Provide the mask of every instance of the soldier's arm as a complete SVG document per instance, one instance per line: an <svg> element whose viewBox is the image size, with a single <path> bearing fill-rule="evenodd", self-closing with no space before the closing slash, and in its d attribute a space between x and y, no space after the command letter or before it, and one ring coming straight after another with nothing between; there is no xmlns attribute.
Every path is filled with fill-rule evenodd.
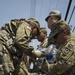
<svg viewBox="0 0 75 75"><path fill-rule="evenodd" d="M27 23L22 23L17 30L16 35L15 45L17 46L19 50L23 51L24 53L28 55L29 54L31 53L34 48L33 47L29 45L29 38L28 37L29 35L30 36L30 32L29 30L29 34L27 37L27 35L25 27Z"/></svg>
<svg viewBox="0 0 75 75"><path fill-rule="evenodd" d="M56 62L58 63L46 65L48 66L48 71L50 75L61 74L67 71L71 68L72 68L75 63L75 51L74 53L75 46L75 42L73 41L68 42L66 45L64 45L66 46L61 49L62 53L60 55L60 59Z"/></svg>

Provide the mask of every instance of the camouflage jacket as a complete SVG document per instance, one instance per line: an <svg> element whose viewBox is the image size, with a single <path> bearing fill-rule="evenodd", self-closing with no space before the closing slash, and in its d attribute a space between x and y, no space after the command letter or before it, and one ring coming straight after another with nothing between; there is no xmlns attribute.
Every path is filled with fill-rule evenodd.
<svg viewBox="0 0 75 75"><path fill-rule="evenodd" d="M44 38L46 39L41 43L39 44L37 49L41 49L46 48L46 47L48 43L48 38Z"/></svg>
<svg viewBox="0 0 75 75"><path fill-rule="evenodd" d="M1 29L0 29L0 39L2 43L8 46L8 47L10 47L10 44L12 46L12 44L15 44L15 45L19 50L21 50L21 52L24 52L25 54L30 54L30 53L34 48L32 46L29 45L29 42L30 42L31 38L32 35L31 35L31 28L30 28L30 25L25 20L19 20L19 19L11 20L10 23L7 23L4 26L1 27ZM16 43L16 44L15 43Z"/></svg>
<svg viewBox="0 0 75 75"><path fill-rule="evenodd" d="M63 28L61 27L65 26L65 23L67 25L65 21L64 20L60 20L55 23L51 25L51 31L48 38L48 43L47 47L51 44L56 44L56 40L55 42L56 39L54 39L58 36L55 35L59 33L59 28Z"/></svg>
<svg viewBox="0 0 75 75"><path fill-rule="evenodd" d="M64 43L60 45L59 46L58 48L61 52L58 58L58 59L57 63L48 65L48 67L49 75L75 75L75 69L74 71L75 65L75 40L74 36L72 37L71 35L70 38Z"/></svg>
<svg viewBox="0 0 75 75"><path fill-rule="evenodd" d="M43 64L41 63L43 63L45 58L43 57L41 58L36 58L34 61L34 59L30 62L33 62L34 65L32 71L33 72L39 73L42 69L40 68ZM48 38L46 37L43 42L42 42L37 46L37 50L41 50L45 48L46 48L46 46L48 42ZM31 57L30 60L32 59ZM37 61L37 59L38 59L38 60Z"/></svg>
<svg viewBox="0 0 75 75"><path fill-rule="evenodd" d="M62 53L58 56L61 57L56 59L60 60L58 62L54 64L49 64L48 61L45 67L47 69L43 69L47 72L49 72L49 75L69 75L73 74L74 75L75 74L74 70L75 66L74 67L75 63L75 50L74 52L75 46L74 47L75 43L75 36L73 35L71 35L71 36L66 42L61 45L56 44L56 41L54 40L56 40L54 36L55 34L56 36L57 32L59 32L58 28L57 28L59 24L59 27L65 25L64 23L66 22L63 20L61 20L52 25L51 30L51 32L48 38L48 43L47 47L51 44L55 44L57 47L61 52Z"/></svg>

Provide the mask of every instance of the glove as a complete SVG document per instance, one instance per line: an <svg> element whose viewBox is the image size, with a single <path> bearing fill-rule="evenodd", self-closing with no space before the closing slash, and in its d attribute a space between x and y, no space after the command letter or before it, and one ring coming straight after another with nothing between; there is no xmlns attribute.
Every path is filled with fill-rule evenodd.
<svg viewBox="0 0 75 75"><path fill-rule="evenodd" d="M34 55L35 56L39 58L40 56L41 58L43 53L39 50L33 50L32 52Z"/></svg>

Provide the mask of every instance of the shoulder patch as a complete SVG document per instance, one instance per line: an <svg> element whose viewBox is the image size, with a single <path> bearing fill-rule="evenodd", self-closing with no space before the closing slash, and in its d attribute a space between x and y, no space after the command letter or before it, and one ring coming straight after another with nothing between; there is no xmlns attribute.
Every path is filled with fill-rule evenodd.
<svg viewBox="0 0 75 75"><path fill-rule="evenodd" d="M27 29L31 31L31 28L28 26L26 26Z"/></svg>
<svg viewBox="0 0 75 75"><path fill-rule="evenodd" d="M70 43L68 46L69 49L72 49L73 47L72 43L71 45Z"/></svg>
<svg viewBox="0 0 75 75"><path fill-rule="evenodd" d="M71 53L73 52L73 47L75 47L71 44L70 44L66 47L65 48L65 49L62 54L62 56L66 56Z"/></svg>

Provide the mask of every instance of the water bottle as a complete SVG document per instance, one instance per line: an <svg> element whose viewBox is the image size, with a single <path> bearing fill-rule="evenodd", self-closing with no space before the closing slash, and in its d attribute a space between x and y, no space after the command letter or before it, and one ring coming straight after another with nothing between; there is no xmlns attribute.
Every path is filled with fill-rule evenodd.
<svg viewBox="0 0 75 75"><path fill-rule="evenodd" d="M59 50L55 48L57 47L55 45L51 45L47 48L46 52L47 56L46 56L48 63L51 63L49 64L54 63L57 61L57 57L56 59L58 52L59 54Z"/></svg>

